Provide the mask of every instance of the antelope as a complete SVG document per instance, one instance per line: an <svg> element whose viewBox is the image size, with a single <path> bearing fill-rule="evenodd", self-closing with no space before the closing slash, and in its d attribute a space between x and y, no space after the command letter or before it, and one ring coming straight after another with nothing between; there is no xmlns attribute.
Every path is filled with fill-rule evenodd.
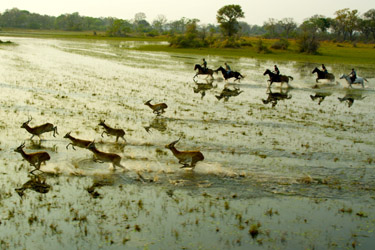
<svg viewBox="0 0 375 250"><path fill-rule="evenodd" d="M175 148L175 144L179 142L180 139L176 140L164 147L170 149L176 158L179 159L179 163L184 165L180 168L185 168L189 167L194 169L197 162L205 160L203 154L199 151L180 151ZM190 167L188 163L188 162L190 161Z"/></svg>
<svg viewBox="0 0 375 250"><path fill-rule="evenodd" d="M23 148L25 147L25 143L23 143L17 148L13 151L20 153L24 159L30 163L30 165L34 166L36 168L29 173L33 174L33 172L37 170L41 171L40 168L40 167L42 163L46 164L46 161L50 160L50 155L46 152L44 151L36 152L28 154L24 152Z"/></svg>
<svg viewBox="0 0 375 250"><path fill-rule="evenodd" d="M168 107L167 104L163 103L160 103L152 105L150 102L153 100L151 99L144 103L144 104L150 107L153 111L153 113L157 113L155 114L160 115L162 113L164 113L166 108Z"/></svg>
<svg viewBox="0 0 375 250"><path fill-rule="evenodd" d="M71 145L74 150L76 150L74 146L76 146L82 148L87 148L88 146L91 142L92 141L77 139L79 138L75 138L69 134L71 134L71 132L68 133L63 137L71 140L71 144L70 142L66 147L67 150L69 145Z"/></svg>
<svg viewBox="0 0 375 250"><path fill-rule="evenodd" d="M100 163L108 162L112 163L114 169L116 169L116 166L120 167L124 169L125 169L125 167L121 165L121 158L119 155L112 153L108 153L100 151L96 148L94 141L93 141L87 146L87 150L88 149L94 153L94 161L97 162L102 162Z"/></svg>
<svg viewBox="0 0 375 250"><path fill-rule="evenodd" d="M57 127L50 123L45 123L45 124L33 127L31 127L28 125L31 120L32 120L32 117L30 117L27 121L22 124L21 128L25 128L28 132L32 134L30 141L34 136L38 136L40 140L40 135L44 133L53 131L53 136L56 137L55 134L58 134L57 129Z"/></svg>
<svg viewBox="0 0 375 250"><path fill-rule="evenodd" d="M99 124L98 125L103 127L106 130L102 132L101 136L103 137L103 134L106 133L107 135L111 135L116 136L116 142L118 142L118 139L121 137L126 143L126 139L124 138L125 132L123 129L118 129L112 128L105 124L105 120L101 120Z"/></svg>

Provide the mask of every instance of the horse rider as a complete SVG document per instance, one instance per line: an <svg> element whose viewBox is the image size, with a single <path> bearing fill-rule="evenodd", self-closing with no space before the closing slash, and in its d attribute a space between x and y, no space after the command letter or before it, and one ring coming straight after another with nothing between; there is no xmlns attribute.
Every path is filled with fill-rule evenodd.
<svg viewBox="0 0 375 250"><path fill-rule="evenodd" d="M274 72L278 77L280 74L280 72L277 66L278 65L274 65Z"/></svg>
<svg viewBox="0 0 375 250"><path fill-rule="evenodd" d="M349 75L352 82L353 84L356 79L357 75L356 76L356 72L353 67L352 70L350 74Z"/></svg>
<svg viewBox="0 0 375 250"><path fill-rule="evenodd" d="M276 78L278 81L280 74L280 72L277 66L278 65L274 65L274 73L276 74Z"/></svg>
<svg viewBox="0 0 375 250"><path fill-rule="evenodd" d="M226 63L228 62L223 63L225 64L225 69L227 72L228 75L231 71L231 69L230 66Z"/></svg>
<svg viewBox="0 0 375 250"><path fill-rule="evenodd" d="M322 64L322 72L326 74L327 75L328 74L328 70L326 68L324 64Z"/></svg>
<svg viewBox="0 0 375 250"><path fill-rule="evenodd" d="M207 70L207 63L205 59L206 58L203 58L202 67L203 68L203 72L206 72Z"/></svg>

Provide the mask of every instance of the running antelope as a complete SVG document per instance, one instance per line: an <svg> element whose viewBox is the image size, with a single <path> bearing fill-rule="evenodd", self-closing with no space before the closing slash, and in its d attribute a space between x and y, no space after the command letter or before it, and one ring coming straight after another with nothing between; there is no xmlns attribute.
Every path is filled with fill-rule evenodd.
<svg viewBox="0 0 375 250"><path fill-rule="evenodd" d="M119 155L112 153L106 153L98 150L95 145L94 141L93 141L87 146L87 150L88 149L94 153L94 161L104 163L104 162L108 162L112 163L114 169L116 169L116 166L120 167L124 169L125 169L125 167L121 165L121 158Z"/></svg>
<svg viewBox="0 0 375 250"><path fill-rule="evenodd" d="M165 148L166 148L170 149L176 158L179 159L179 163L184 165L180 168L185 168L189 167L191 168L195 168L196 163L204 160L204 158L203 154L199 151L180 151L175 148L175 144L177 144L178 143L180 139L177 140L165 146ZM188 164L190 161L190 167L189 164Z"/></svg>
<svg viewBox="0 0 375 250"><path fill-rule="evenodd" d="M162 113L164 113L166 108L168 107L167 104L163 103L160 103L152 105L150 102L153 100L151 99L144 103L144 104L150 107L153 111L153 113L157 113L155 114L160 115Z"/></svg>
<svg viewBox="0 0 375 250"><path fill-rule="evenodd" d="M36 168L29 173L33 174L33 172L37 170L42 171L40 170L40 166L43 162L45 165L46 161L50 160L50 157L48 153L44 151L31 153L29 154L25 153L23 149L25 147L25 143L23 143L17 148L13 151L20 153L24 159L30 163L30 165L34 166Z"/></svg>
<svg viewBox="0 0 375 250"><path fill-rule="evenodd" d="M102 132L101 136L103 137L104 132L105 133L109 136L110 135L116 136L116 142L118 142L118 139L121 137L126 143L126 139L124 138L125 132L123 129L118 129L112 128L105 124L105 120L101 121L100 120L99 126L104 126L102 127L106 130Z"/></svg>
<svg viewBox="0 0 375 250"><path fill-rule="evenodd" d="M44 133L53 131L53 135L55 138L55 134L58 134L57 129L57 127L50 123L45 123L45 124L33 127L28 126L29 122L33 119L32 118L31 116L27 121L22 124L21 128L25 128L28 132L32 134L30 141L34 136L38 136L40 140L40 135Z"/></svg>
<svg viewBox="0 0 375 250"><path fill-rule="evenodd" d="M87 148L88 146L91 142L91 141L79 139L78 138L74 138L74 137L70 135L72 133L70 132L68 133L63 137L71 140L71 144L70 142L66 147L67 150L69 145L71 145L74 150L76 150L74 146L76 146L82 148Z"/></svg>

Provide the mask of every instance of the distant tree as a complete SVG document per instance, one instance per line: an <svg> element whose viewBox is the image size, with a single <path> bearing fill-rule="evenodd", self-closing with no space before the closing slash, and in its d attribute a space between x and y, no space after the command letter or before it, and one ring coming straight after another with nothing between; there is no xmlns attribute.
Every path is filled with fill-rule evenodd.
<svg viewBox="0 0 375 250"><path fill-rule="evenodd" d="M322 33L326 33L327 31L331 26L333 22L333 20L324 16L320 15L315 15L304 21L304 23L308 23L313 26L314 26L317 32Z"/></svg>
<svg viewBox="0 0 375 250"><path fill-rule="evenodd" d="M238 19L244 17L244 13L240 5L226 5L218 10L216 18L217 18L217 21L220 25L222 32L225 36L231 37L237 34L239 30L239 26Z"/></svg>
<svg viewBox="0 0 375 250"><path fill-rule="evenodd" d="M249 36L251 33L251 27L248 23L244 22L238 22L239 26L240 30L239 28L239 33L244 36Z"/></svg>
<svg viewBox="0 0 375 250"><path fill-rule="evenodd" d="M167 24L168 28L169 28L170 34L183 34L185 31L186 25L189 19L188 19L184 17L179 20L170 22L171 23Z"/></svg>
<svg viewBox="0 0 375 250"><path fill-rule="evenodd" d="M349 8L344 8L346 9L342 9L335 12L336 16L334 24L334 28L338 36L342 35L344 40L346 40L349 35L349 40L353 40L354 31L357 30L359 22L358 10L354 10L350 11Z"/></svg>
<svg viewBox="0 0 375 250"><path fill-rule="evenodd" d="M286 38L289 38L292 34L292 33L296 31L297 25L293 18L284 18L278 22L278 24L280 27L282 31L282 35Z"/></svg>
<svg viewBox="0 0 375 250"><path fill-rule="evenodd" d="M362 27L366 26L368 30L368 32L372 34L372 37L375 41L375 9L371 9L363 14L364 18L365 23L361 25L359 26Z"/></svg>
<svg viewBox="0 0 375 250"><path fill-rule="evenodd" d="M273 38L278 37L280 33L280 30L279 23L276 19L272 18L269 18L268 21L264 22L263 27L266 31L266 37Z"/></svg>
<svg viewBox="0 0 375 250"><path fill-rule="evenodd" d="M160 33L162 33L164 30L167 22L167 18L163 15L158 15L154 20L152 23L153 28L159 32Z"/></svg>
<svg viewBox="0 0 375 250"><path fill-rule="evenodd" d="M142 33L149 32L151 29L151 25L146 21L146 17L145 13L141 12L137 13L136 12L134 19L134 27L137 32Z"/></svg>
<svg viewBox="0 0 375 250"><path fill-rule="evenodd" d="M131 32L132 28L132 27L131 23L125 20L113 18L111 18L110 21L110 23L106 31L107 36L122 37L128 36L126 35Z"/></svg>

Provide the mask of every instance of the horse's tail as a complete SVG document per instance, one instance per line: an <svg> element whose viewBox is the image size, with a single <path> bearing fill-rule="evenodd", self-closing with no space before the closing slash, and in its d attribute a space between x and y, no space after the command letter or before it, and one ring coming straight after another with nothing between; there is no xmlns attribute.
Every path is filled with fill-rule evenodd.
<svg viewBox="0 0 375 250"><path fill-rule="evenodd" d="M288 76L289 79L293 80L293 77L292 76Z"/></svg>
<svg viewBox="0 0 375 250"><path fill-rule="evenodd" d="M364 79L363 77L364 81L368 82L368 81L365 77Z"/></svg>
<svg viewBox="0 0 375 250"><path fill-rule="evenodd" d="M245 77L243 75L239 73L239 75L242 79L243 78Z"/></svg>

